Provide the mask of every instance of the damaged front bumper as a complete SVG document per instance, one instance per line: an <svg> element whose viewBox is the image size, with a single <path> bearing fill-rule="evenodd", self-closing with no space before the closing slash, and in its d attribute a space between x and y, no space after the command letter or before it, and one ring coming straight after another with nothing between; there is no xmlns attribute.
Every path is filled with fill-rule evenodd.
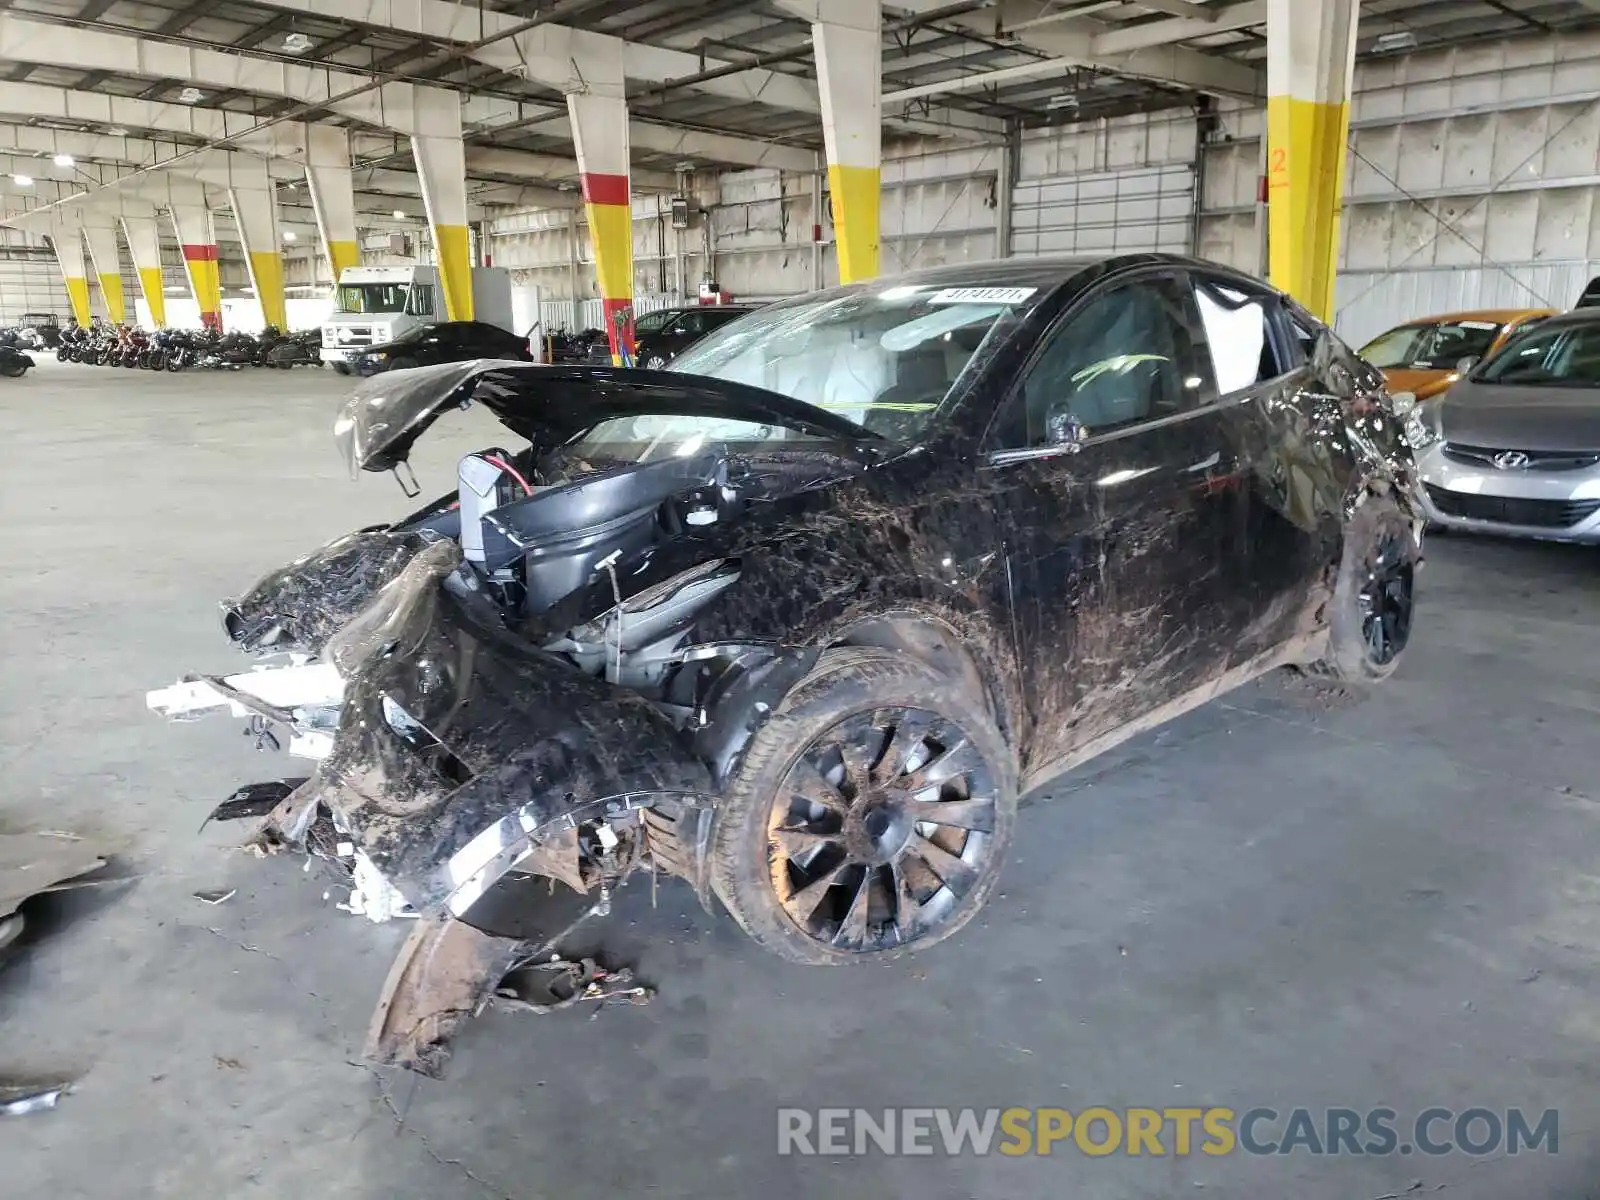
<svg viewBox="0 0 1600 1200"><path fill-rule="evenodd" d="M712 790L710 773L660 711L642 698L584 673L481 619L448 582L461 557L455 542L414 539L399 547L387 534L362 535L381 567L370 571L356 546L341 547L343 626L309 623L294 602L320 603L321 590L291 573L271 577L250 597L226 610L235 641L296 652L281 665L224 677L195 676L146 696L152 710L181 720L224 708L263 730L287 729L290 751L317 762L313 776L274 802L257 837L262 845L306 847L319 823L331 822L334 844L353 876L352 908L378 920L405 910L421 919L385 990L368 1049L380 1060L434 1072L441 1062L445 1015L482 1006L520 946L472 928L472 910L497 882L513 871L547 874L604 895L649 852L640 810L656 804L704 807ZM318 570L324 563L307 560L301 572Z"/></svg>

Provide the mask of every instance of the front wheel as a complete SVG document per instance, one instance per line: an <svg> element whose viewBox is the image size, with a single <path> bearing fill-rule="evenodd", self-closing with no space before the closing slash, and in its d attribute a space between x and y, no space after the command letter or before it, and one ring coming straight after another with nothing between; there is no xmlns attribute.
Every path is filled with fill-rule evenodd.
<svg viewBox="0 0 1600 1200"><path fill-rule="evenodd" d="M401 356L390 360L388 369L393 370L404 370L414 368L418 365L417 361L413 358L406 356Z"/></svg>
<svg viewBox="0 0 1600 1200"><path fill-rule="evenodd" d="M343 376L349 376L352 372L352 368L348 363L335 361L331 365L336 373Z"/></svg>
<svg viewBox="0 0 1600 1200"><path fill-rule="evenodd" d="M958 931L979 911L994 887L1014 827L1017 801L1012 753L983 703L931 669L905 656L870 647L828 650L754 737L719 807L710 860L711 885L736 921L758 944L791 961L817 966L886 958L933 945Z"/></svg>
<svg viewBox="0 0 1600 1200"><path fill-rule="evenodd" d="M668 359L663 355L659 353L655 353L648 356L642 364L644 368L652 370L664 370L668 363Z"/></svg>
<svg viewBox="0 0 1600 1200"><path fill-rule="evenodd" d="M0 374L10 378L21 378L26 372L27 368L26 364L14 363L0 367Z"/></svg>

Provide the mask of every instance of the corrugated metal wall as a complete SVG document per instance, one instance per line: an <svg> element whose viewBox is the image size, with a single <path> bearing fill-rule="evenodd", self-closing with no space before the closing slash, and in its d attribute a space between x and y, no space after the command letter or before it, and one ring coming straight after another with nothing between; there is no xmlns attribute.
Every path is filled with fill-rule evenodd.
<svg viewBox="0 0 1600 1200"><path fill-rule="evenodd" d="M1368 61L1357 69L1335 325L1357 345L1399 322L1435 313L1483 307L1570 307L1600 263L1600 32L1565 37L1520 39ZM1227 105L1216 140L1206 148L1201 253L1256 271L1261 265L1256 205L1262 124L1260 111Z"/></svg>

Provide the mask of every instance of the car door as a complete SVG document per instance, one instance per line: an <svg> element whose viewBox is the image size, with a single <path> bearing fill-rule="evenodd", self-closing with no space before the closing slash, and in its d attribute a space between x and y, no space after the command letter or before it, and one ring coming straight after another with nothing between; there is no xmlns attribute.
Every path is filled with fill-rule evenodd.
<svg viewBox="0 0 1600 1200"><path fill-rule="evenodd" d="M1218 615L1219 563L1237 548L1237 509L1226 493L1231 464L1220 435L1213 378L1191 285L1183 272L1156 271L1103 283L1056 319L1020 372L987 437L988 462L1004 526L1020 672L1031 721L1025 766L1035 777L1100 737L1194 688L1223 669L1233 633Z"/></svg>
<svg viewBox="0 0 1600 1200"><path fill-rule="evenodd" d="M691 345L703 335L706 327L705 316L700 310L687 310L666 327L654 348L670 359Z"/></svg>

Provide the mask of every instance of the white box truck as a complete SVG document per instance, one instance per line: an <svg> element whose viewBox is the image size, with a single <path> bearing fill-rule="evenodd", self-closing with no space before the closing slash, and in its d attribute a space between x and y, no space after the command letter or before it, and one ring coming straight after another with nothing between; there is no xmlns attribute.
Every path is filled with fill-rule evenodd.
<svg viewBox="0 0 1600 1200"><path fill-rule="evenodd" d="M335 293L334 311L322 327L321 360L348 374L353 360L370 346L391 341L418 327L448 319L437 268L431 265L349 268L342 273ZM475 320L514 332L510 274L506 268L479 267L471 269Z"/></svg>

